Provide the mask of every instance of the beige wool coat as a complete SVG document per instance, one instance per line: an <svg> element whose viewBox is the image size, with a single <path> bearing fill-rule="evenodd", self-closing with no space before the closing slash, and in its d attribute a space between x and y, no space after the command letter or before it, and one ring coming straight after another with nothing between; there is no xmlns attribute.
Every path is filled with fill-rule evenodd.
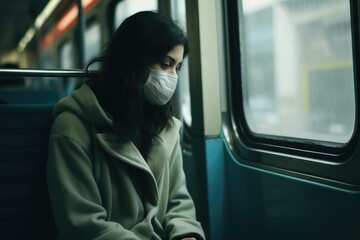
<svg viewBox="0 0 360 240"><path fill-rule="evenodd" d="M195 236L199 239L205 239L201 224L196 220L194 205L186 187L186 183L182 163L182 154L179 142L179 136L180 122L174 118L171 127L165 128L160 134L146 161L132 142L121 143L113 129L113 123L100 106L92 90L85 83L79 90L75 91L72 95L61 100L54 108L55 121L51 131L49 143L49 156L47 168L48 185L51 202L55 220L58 230L58 239L96 240L145 239L175 239L186 236Z"/></svg>

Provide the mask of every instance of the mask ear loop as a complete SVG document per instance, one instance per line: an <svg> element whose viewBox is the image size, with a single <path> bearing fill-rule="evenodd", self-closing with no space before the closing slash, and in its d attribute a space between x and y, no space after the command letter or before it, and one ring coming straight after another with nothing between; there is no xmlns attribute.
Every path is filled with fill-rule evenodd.
<svg viewBox="0 0 360 240"><path fill-rule="evenodd" d="M150 71L146 79L143 83L144 86L149 80L150 76L150 75L153 70L146 64L145 65Z"/></svg>

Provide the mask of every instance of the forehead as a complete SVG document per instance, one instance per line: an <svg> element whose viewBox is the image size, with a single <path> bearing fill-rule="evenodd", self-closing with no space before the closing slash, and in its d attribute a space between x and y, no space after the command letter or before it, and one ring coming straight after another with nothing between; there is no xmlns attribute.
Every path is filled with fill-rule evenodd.
<svg viewBox="0 0 360 240"><path fill-rule="evenodd" d="M184 46L182 45L177 45L167 53L167 56L171 58L177 63L178 63L182 62L183 58L184 50Z"/></svg>

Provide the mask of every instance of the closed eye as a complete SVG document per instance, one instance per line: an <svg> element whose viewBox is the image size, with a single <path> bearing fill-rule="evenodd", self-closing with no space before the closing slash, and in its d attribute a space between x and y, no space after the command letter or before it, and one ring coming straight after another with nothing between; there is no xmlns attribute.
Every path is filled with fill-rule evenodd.
<svg viewBox="0 0 360 240"><path fill-rule="evenodd" d="M177 65L176 70L176 71L180 71L182 67L182 64L181 63Z"/></svg>
<svg viewBox="0 0 360 240"><path fill-rule="evenodd" d="M165 70L171 67L171 64L169 63L160 63L161 68L164 70Z"/></svg>
<svg viewBox="0 0 360 240"><path fill-rule="evenodd" d="M171 68L175 68L176 71L180 71L182 66L182 62L177 63L172 57L168 56L166 56L159 64L162 69L163 70L167 70Z"/></svg>

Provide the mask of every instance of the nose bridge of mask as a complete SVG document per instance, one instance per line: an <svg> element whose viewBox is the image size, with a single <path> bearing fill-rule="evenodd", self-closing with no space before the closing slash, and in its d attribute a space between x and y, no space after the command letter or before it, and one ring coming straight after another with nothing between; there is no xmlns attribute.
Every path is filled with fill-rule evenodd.
<svg viewBox="0 0 360 240"><path fill-rule="evenodd" d="M173 95L172 94L175 90L177 85L178 75L165 72L160 70L152 69L149 66L150 72L147 82L144 84L150 84L157 87L162 89L162 94L168 95L169 94ZM166 94L164 93L167 92Z"/></svg>
<svg viewBox="0 0 360 240"><path fill-rule="evenodd" d="M174 79L178 77L177 73L170 73L163 71L155 69L153 69L148 66L147 65L148 69L152 72L149 74L154 73L159 75L163 75L171 78Z"/></svg>

